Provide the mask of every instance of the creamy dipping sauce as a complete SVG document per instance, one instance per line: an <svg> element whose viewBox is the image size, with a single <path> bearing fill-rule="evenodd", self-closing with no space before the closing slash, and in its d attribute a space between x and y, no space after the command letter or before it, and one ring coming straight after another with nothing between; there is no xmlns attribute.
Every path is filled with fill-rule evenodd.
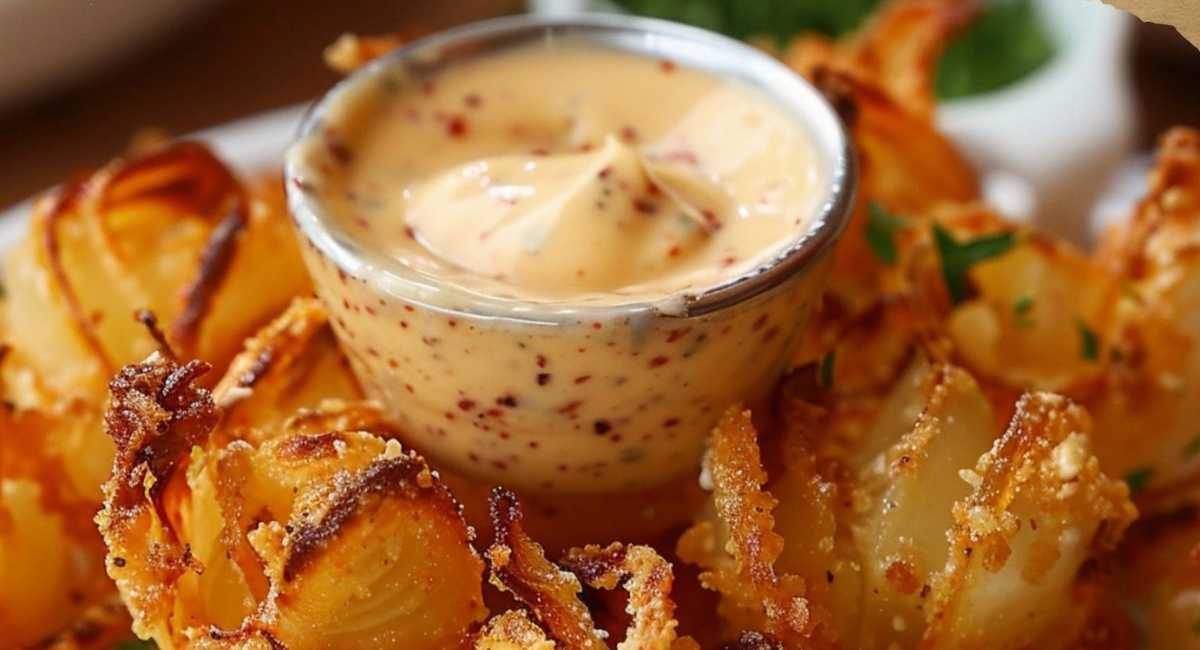
<svg viewBox="0 0 1200 650"><path fill-rule="evenodd" d="M731 283L775 262L811 233L837 231L849 205L844 180L836 117L808 86L780 66L771 84L786 101L741 81L561 36L482 54L455 55L430 75L412 71L421 54L368 69L327 97L288 156L288 198L306 240L305 258L336 333L367 393L382 403L409 443L442 467L481 481L558 494L650 489L697 471L705 439L723 408L740 401L764 400L789 364L805 323L817 303L831 259L828 236L790 260L803 264L716 308L689 310L684 297ZM702 41L713 57L732 53L773 70L778 63L741 45Z"/></svg>
<svg viewBox="0 0 1200 650"><path fill-rule="evenodd" d="M741 83L645 57L579 45L555 47L525 46L455 66L421 83L404 83L385 77L357 93L344 109L351 119L340 120L328 137L340 160L322 188L343 228L375 252L474 292L529 301L615 303L699 292L727 282L767 263L807 231L825 180L806 130L759 92Z"/></svg>

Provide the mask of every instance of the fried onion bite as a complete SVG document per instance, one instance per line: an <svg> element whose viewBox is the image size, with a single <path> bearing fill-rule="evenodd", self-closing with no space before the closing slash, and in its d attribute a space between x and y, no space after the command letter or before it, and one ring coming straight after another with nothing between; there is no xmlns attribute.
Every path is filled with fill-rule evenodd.
<svg viewBox="0 0 1200 650"><path fill-rule="evenodd" d="M1148 193L1136 209L1131 222L1110 232L1096 255L1097 263L1106 264L1117 274L1120 293L1104 385L1085 401L1096 422L1096 449L1107 471L1132 478L1140 505L1162 513L1182 504L1194 504L1200 495L1200 437L1195 423L1200 422L1200 290L1200 130L1174 129L1164 136L1155 166L1150 175Z"/></svg>
<svg viewBox="0 0 1200 650"><path fill-rule="evenodd" d="M762 465L758 435L747 413L735 408L715 428L704 467L713 487L712 506L679 541L680 558L703 566L702 583L722 596L718 610L730 639L740 630L760 632L786 647L844 647L869 648L1066 647L1083 639L1093 606L1070 607L1079 594L1090 593L1096 609L1107 603L1085 566L1108 555L1136 515L1123 482L1107 478L1090 448L1090 422L1082 408L1059 396L1034 392L1018 401L1011 424L1002 436L988 396L964 369L917 359L884 400L870 408L874 416L840 419L825 407L802 403L802 393L788 397L775 438L766 440L782 457L770 478Z"/></svg>
<svg viewBox="0 0 1200 650"><path fill-rule="evenodd" d="M105 508L96 518L108 548L108 569L133 617L135 633L164 647L382 647L445 648L462 642L485 614L481 590L483 565L471 544L472 532L464 522L457 502L420 457L368 432L331 431L315 434L285 430L256 446L242 439L221 446L209 444L222 415L211 394L197 383L207 365L196 361L181 364L157 353L141 363L124 368L112 382L112 402L105 419L119 449L112 476L105 486Z"/></svg>
<svg viewBox="0 0 1200 650"><path fill-rule="evenodd" d="M619 650L690 650L698 647L694 640L676 635L675 604L670 595L673 583L673 567L650 546L613 543L605 547L594 545L569 550L563 558L561 567L548 560L541 546L527 535L522 525L523 511L516 495L503 487L492 492L491 505L495 540L486 553L491 571L490 582L526 607L553 642L547 640L525 614L512 611L501 614L488 623L476 643L478 649L561 647L569 650L606 649L607 632L597 629L588 607L579 598L585 584L597 589L612 590L622 586L628 593L627 612L632 617L624 638L615 646Z"/></svg>
<svg viewBox="0 0 1200 650"><path fill-rule="evenodd" d="M722 595L718 611L729 632L760 629L790 647L809 647L818 643L832 645L833 638L828 627L829 613L823 604L813 602L805 596L809 586L801 576L776 573L775 565L783 550L784 540L775 530L771 512L779 502L763 488L768 478L759 458L756 430L750 420L750 412L736 405L725 413L713 433L705 460L705 471L713 487L713 519L700 521L680 538L677 551L682 560L702 565L701 585Z"/></svg>
<svg viewBox="0 0 1200 650"><path fill-rule="evenodd" d="M1063 647L1078 635L1087 608L1074 607L1072 589L1086 560L1112 550L1137 513L1128 498L1128 486L1105 476L1090 449L1090 422L1085 410L1062 397L1045 393L1031 393L1021 398L1009 429L963 478L974 490L954 505L949 559L932 590L928 626L921 646L925 648L985 648Z"/></svg>
<svg viewBox="0 0 1200 650"><path fill-rule="evenodd" d="M123 366L149 354L159 345L131 315L142 308L153 312L164 326L172 347L184 356L202 358L222 367L237 350L243 338L280 310L294 296L311 290L286 214L258 199L202 144L183 142L165 145L132 158L116 160L97 171L74 178L36 202L29 236L4 257L8 295L4 307L9 342L55 396L102 399L106 380Z"/></svg>

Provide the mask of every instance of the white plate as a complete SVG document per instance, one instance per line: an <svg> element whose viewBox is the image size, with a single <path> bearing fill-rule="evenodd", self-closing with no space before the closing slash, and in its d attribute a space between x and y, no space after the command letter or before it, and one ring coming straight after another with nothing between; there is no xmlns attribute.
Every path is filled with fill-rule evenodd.
<svg viewBox="0 0 1200 650"><path fill-rule="evenodd" d="M241 174L246 174L259 170L281 167L284 150L295 134L308 104L300 104L259 114L196 133L186 138L204 142L211 146L219 157ZM0 212L0 254L12 247L24 233L33 198Z"/></svg>

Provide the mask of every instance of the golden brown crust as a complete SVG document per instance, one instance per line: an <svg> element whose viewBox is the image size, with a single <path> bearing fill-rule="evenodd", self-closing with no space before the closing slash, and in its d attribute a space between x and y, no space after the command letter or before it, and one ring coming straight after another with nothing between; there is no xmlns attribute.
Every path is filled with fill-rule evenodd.
<svg viewBox="0 0 1200 650"><path fill-rule="evenodd" d="M525 533L521 523L523 516L520 504L515 494L506 489L497 487L493 490L490 501L490 512L493 524L495 540L486 553L491 572L491 583L501 590L509 592L532 612L537 621L548 630L551 636L565 648L572 650L599 650L607 647L595 626L590 613L577 597L583 588L576 576L556 566L546 558L541 547Z"/></svg>
<svg viewBox="0 0 1200 650"><path fill-rule="evenodd" d="M721 612L726 620L744 628L757 628L786 643L801 646L810 642L827 613L815 610L805 595L805 582L795 575L777 575L774 565L783 550L783 539L774 530L774 519L771 513L778 503L764 488L768 478L761 464L756 431L747 410L739 405L728 409L711 435L704 469L711 478L716 513L727 537L724 548L728 558L710 556L703 550L717 544L712 522L699 523L680 538L678 552L682 559L700 564L705 570L699 578L704 586L721 594Z"/></svg>

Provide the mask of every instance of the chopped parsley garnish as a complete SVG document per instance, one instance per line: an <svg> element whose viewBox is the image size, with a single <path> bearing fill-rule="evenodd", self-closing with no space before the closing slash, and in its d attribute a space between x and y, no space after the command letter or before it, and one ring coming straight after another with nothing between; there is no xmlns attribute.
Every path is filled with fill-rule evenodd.
<svg viewBox="0 0 1200 650"><path fill-rule="evenodd" d="M933 229L937 249L941 260L943 276L953 304L958 304L967 298L968 294L967 272L976 264L1001 255L1009 251L1016 243L1015 233L1008 232L985 235L961 243L947 230L939 224L934 224Z"/></svg>
<svg viewBox="0 0 1200 650"><path fill-rule="evenodd" d="M1138 493L1145 489L1151 480L1154 474L1153 468L1145 467L1132 470L1124 476L1124 480L1128 486L1131 493Z"/></svg>
<svg viewBox="0 0 1200 650"><path fill-rule="evenodd" d="M897 250L895 242L895 235L897 231L907 228L909 224L904 219L892 214L876 203L872 202L868 205L867 224L865 236L871 249L883 263L890 266L895 264L897 259Z"/></svg>
<svg viewBox="0 0 1200 650"><path fill-rule="evenodd" d="M1090 362L1098 361L1099 356L1099 344L1097 335L1088 325L1084 320L1077 318L1076 325L1080 338L1080 354L1083 359Z"/></svg>
<svg viewBox="0 0 1200 650"><path fill-rule="evenodd" d="M828 390L832 388L834 380L834 369L836 357L836 351L831 351L822 358L819 367L819 382L822 388Z"/></svg>
<svg viewBox="0 0 1200 650"><path fill-rule="evenodd" d="M1185 460L1190 460L1200 453L1200 434L1191 439L1184 447L1182 451L1182 455Z"/></svg>
<svg viewBox="0 0 1200 650"><path fill-rule="evenodd" d="M1018 327L1027 328L1033 325L1033 321L1031 316L1034 305L1034 299L1032 295L1026 294L1018 298L1013 305L1013 313L1015 322Z"/></svg>

